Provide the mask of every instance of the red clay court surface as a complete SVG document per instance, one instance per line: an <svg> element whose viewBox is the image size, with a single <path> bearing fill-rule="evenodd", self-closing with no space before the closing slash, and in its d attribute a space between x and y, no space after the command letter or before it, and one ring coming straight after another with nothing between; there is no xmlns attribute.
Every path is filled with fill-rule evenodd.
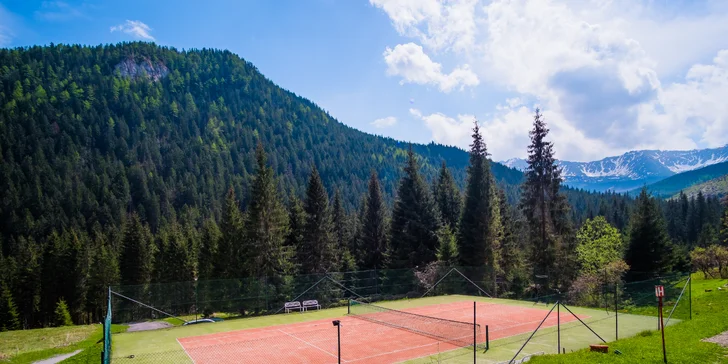
<svg viewBox="0 0 728 364"><path fill-rule="evenodd" d="M305 322L182 338L178 340L192 361L199 364L226 363L289 363L332 364L337 363L337 334L331 318ZM342 363L370 364L379 363L395 363L457 349L457 345L407 331L353 317L341 317L341 347ZM477 302L477 321L483 332L486 323L489 327L490 341L529 332L536 328L548 311L543 309ZM445 304L425 306L403 310L407 312L463 322L473 322L473 301L464 301ZM557 315L554 311L541 327L556 326ZM568 313L561 313L561 322L577 320ZM486 340L482 331L478 336L479 344ZM472 332L463 334L471 340Z"/></svg>

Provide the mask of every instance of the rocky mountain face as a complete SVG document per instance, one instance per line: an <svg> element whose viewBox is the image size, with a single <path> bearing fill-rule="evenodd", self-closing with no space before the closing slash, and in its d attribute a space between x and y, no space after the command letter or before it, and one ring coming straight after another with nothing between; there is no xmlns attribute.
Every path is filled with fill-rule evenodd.
<svg viewBox="0 0 728 364"><path fill-rule="evenodd" d="M162 62L154 62L148 58L145 58L138 62L131 58L127 58L115 66L115 71L117 71L124 77L134 78L147 77L154 81L158 81L167 76L169 70Z"/></svg>
<svg viewBox="0 0 728 364"><path fill-rule="evenodd" d="M562 168L565 184L577 188L582 188L587 190L623 192L662 180L673 175L728 161L728 145L723 147L708 149L684 151L671 151L651 150L631 151L619 156L609 157L597 161L587 162L558 161ZM507 166L521 170L526 168L526 160L515 158L501 162Z"/></svg>

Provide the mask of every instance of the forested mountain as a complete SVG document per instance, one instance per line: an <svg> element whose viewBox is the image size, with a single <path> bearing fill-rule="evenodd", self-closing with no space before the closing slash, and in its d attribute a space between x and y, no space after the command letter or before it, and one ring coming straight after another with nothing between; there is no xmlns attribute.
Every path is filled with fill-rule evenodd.
<svg viewBox="0 0 728 364"><path fill-rule="evenodd" d="M486 267L492 287L506 294L524 294L534 275L552 271L555 285L566 291L579 272L575 231L598 215L624 234L634 234L635 212L640 210L642 237L659 230L659 244L668 244L665 235L689 248L699 241L713 241L720 211L717 200L697 198L669 206L643 195L636 203L630 196L562 188L545 122L535 119L526 180L522 172L487 160L487 141L495 135L482 135L475 124L470 152L437 144L413 145L360 132L341 123L308 100L278 87L259 73L254 66L230 52L210 49L179 51L143 42L91 47L59 45L0 50L0 298L0 330L51 325L56 307L67 307L74 323L98 321L104 309L107 287L114 284L145 285L149 283L317 273L339 270L424 267L439 262ZM667 228L652 224L655 212L667 215ZM672 261L654 272L670 271Z"/></svg>
<svg viewBox="0 0 728 364"><path fill-rule="evenodd" d="M728 162L723 162L698 169L685 172L672 176L660 181L646 186L653 195L661 197L670 197L676 194L682 190L686 189L693 185L705 182L721 176L728 175ZM629 193L635 195L640 193L636 190Z"/></svg>
<svg viewBox="0 0 728 364"><path fill-rule="evenodd" d="M728 174L709 180L705 182L694 185L682 191L690 198L695 198L699 192L707 196L716 196L720 197L728 195ZM675 199L680 194L673 196Z"/></svg>

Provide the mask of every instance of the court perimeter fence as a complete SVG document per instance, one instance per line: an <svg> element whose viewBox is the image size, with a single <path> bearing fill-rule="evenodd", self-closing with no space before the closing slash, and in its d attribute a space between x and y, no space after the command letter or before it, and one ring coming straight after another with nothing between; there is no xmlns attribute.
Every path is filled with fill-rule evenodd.
<svg viewBox="0 0 728 364"><path fill-rule="evenodd" d="M546 291L542 286L531 286L520 294L507 293L499 283L494 283L488 270L482 267L459 267L431 266L424 269L384 269L291 276L281 276L165 283L129 286L112 286L109 290L109 306L105 322L103 363L127 361L127 357L112 357L110 323L127 323L157 320L169 318L169 322L181 323L213 315L230 319L278 314L284 312L284 303L292 301L317 300L322 308L346 306L350 299L368 303L439 296L458 295L503 298L546 310L568 312L575 308L589 308L593 312L604 312L600 315L591 314L582 320L578 311L574 316L579 320L562 327L536 330L530 335L520 335L490 342L490 349L505 347L516 348L522 344L521 351L531 341L546 335L558 335L559 347L553 350L526 350L519 358L537 354L561 352L562 337L567 340L570 328L574 331L587 328L598 342L618 339L627 322L619 323L620 314L654 317L649 326L640 327L639 331L658 329L655 286L665 286L665 318L668 324L692 318L692 307L689 273L674 273L637 281L623 281L611 285L605 277L566 292ZM186 352L157 353L152 362L178 362L179 357L189 362ZM462 355L470 355L463 350L435 360L441 362L464 362ZM213 353L219 345L212 345L206 348L195 348ZM637 328L625 332L622 337L635 335ZM223 344L228 353L233 344ZM246 362L243 357L229 362ZM146 362L137 356L135 362ZM495 286L502 289L488 289Z"/></svg>

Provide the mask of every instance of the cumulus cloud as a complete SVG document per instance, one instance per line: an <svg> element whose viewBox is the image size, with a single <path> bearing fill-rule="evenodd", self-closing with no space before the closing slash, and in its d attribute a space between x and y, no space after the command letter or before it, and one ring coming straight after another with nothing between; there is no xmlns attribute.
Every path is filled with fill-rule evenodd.
<svg viewBox="0 0 728 364"><path fill-rule="evenodd" d="M146 24L140 21L136 20L126 20L126 22L110 28L111 32L119 31L133 36L134 37L140 39L144 39L154 41L155 39L150 33L152 29Z"/></svg>
<svg viewBox="0 0 728 364"><path fill-rule="evenodd" d="M426 84L430 84L438 86L440 90L447 93L458 87L462 90L465 86L476 86L480 83L477 75L473 72L467 64L458 67L449 73L442 73L442 65L431 60L429 56L425 54L422 47L414 43L398 44L394 49L387 48L384 53L384 59L387 65L387 74L393 76L398 76L402 77L401 84L407 83Z"/></svg>
<svg viewBox="0 0 728 364"><path fill-rule="evenodd" d="M520 0L369 0L372 4L386 12L399 34L418 40L425 48L410 43L398 52L387 50L393 61L387 63L387 71L402 77L405 83L477 86L482 79L492 90L516 95L505 100L493 110L466 110L482 114L483 129L494 136L492 143L494 152L503 153L503 157L524 156L533 105L523 108L524 100L532 100L541 106L548 121L558 158L586 160L643 148L680 149L722 146L728 142L728 103L720 100L728 100L728 39L719 35L728 31L728 7L718 2L684 3L676 10L650 0L592 0L588 1ZM463 132L451 132L440 126L460 128L459 119L436 113L420 118L432 131L434 140L453 140ZM458 79L458 73L442 74L440 66L427 56L426 51L467 62L466 72L470 77ZM458 145L465 147L469 143L466 136ZM463 79L478 80L469 84Z"/></svg>
<svg viewBox="0 0 728 364"><path fill-rule="evenodd" d="M397 123L397 119L393 116L389 116L389 117L382 118L374 120L374 121L370 124L377 128L387 128L393 126Z"/></svg>

